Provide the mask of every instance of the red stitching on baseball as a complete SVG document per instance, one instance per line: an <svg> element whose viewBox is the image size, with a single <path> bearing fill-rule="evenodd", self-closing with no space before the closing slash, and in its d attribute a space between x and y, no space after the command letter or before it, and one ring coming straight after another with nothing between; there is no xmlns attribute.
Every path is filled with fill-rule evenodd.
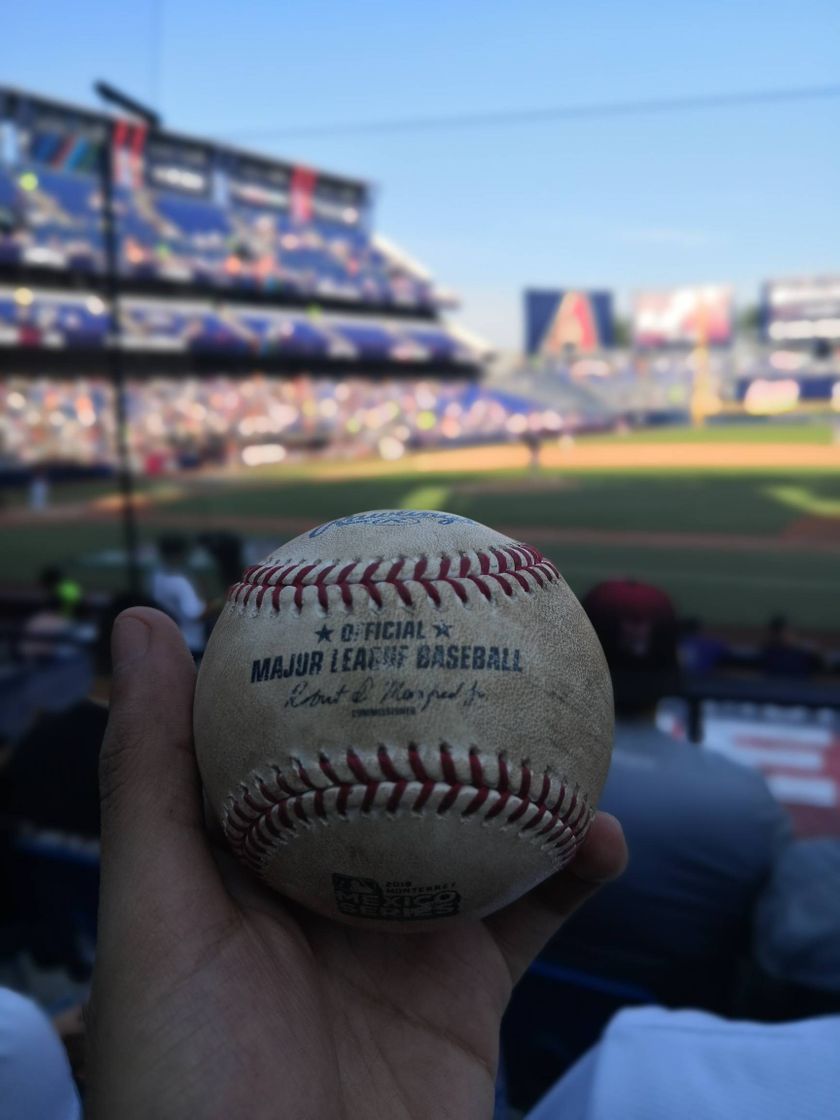
<svg viewBox="0 0 840 1120"><path fill-rule="evenodd" d="M521 765L521 780L517 796L523 800L527 798L529 793L531 781L531 771L524 761Z"/></svg>
<svg viewBox="0 0 840 1120"><path fill-rule="evenodd" d="M374 776L354 749L347 749L343 758L352 779L344 779L326 754L320 755L317 766L330 785L317 785L299 759L292 759L290 775L304 788L296 789L277 767L272 767L273 784L258 776L254 782L256 793L245 784L229 802L224 829L232 846L255 870L272 848L270 837L284 841L298 832L298 823L310 828L315 820L327 823L332 813L347 820L352 795L363 790L361 801L354 802L359 813L368 814L377 803L391 816L403 808L418 815L441 786L447 787L435 810L438 816L450 812L464 789L475 793L460 813L464 818L481 814L487 823L503 815L512 799L519 803L504 821L503 828L518 822L531 810L535 810L519 828L520 834L530 834L561 854L577 846L584 836L591 814L587 800L576 787L565 809L566 787L562 782L552 798L552 779L546 771L541 776L538 794L534 795L537 777L526 762L521 762L518 791L510 790L510 771L503 753L496 756L497 775L487 769L476 747L468 752L469 784L459 778L451 747L443 742L437 751L441 777L431 776L415 743L405 752L409 772L401 771L391 750L384 744L377 749L376 764L380 773ZM335 809L330 810L327 797L335 792ZM488 809L483 809L493 793L498 795ZM384 803L379 791L388 792Z"/></svg>
<svg viewBox="0 0 840 1120"><path fill-rule="evenodd" d="M448 746L441 744L440 751L441 766L444 782L451 785L456 785L458 781L455 765Z"/></svg>
<svg viewBox="0 0 840 1120"><path fill-rule="evenodd" d="M422 782L428 782L429 778L417 747L412 743L408 749L409 764L415 777Z"/></svg>
<svg viewBox="0 0 840 1120"><path fill-rule="evenodd" d="M458 783L454 783L451 787L442 800L437 810L438 815L442 815L450 810L452 806L455 802L463 786Z"/></svg>
<svg viewBox="0 0 840 1120"><path fill-rule="evenodd" d="M377 756L380 767L387 780L397 782L401 781L400 777L393 764L386 747L382 745L378 748Z"/></svg>
<svg viewBox="0 0 840 1120"><path fill-rule="evenodd" d="M370 784L371 781L361 760L354 751L350 750L347 753L347 759L348 765L354 775L361 784Z"/></svg>
<svg viewBox="0 0 840 1120"><path fill-rule="evenodd" d="M313 561L253 566L245 570L240 582L233 584L228 591L228 600L247 606L253 597L259 610L266 592L270 589L272 606L279 611L282 591L290 589L292 605L298 610L303 607L305 590L311 589L318 605L325 613L330 609L330 590L335 588L345 608L353 608L353 588L360 588L377 607L383 606L382 585L392 586L403 605L414 606L414 593L419 588L436 607L442 604L440 585L449 587L463 604L469 602L469 590L474 589L488 601L492 601L494 584L508 598L515 594L515 584L527 594L536 590L528 577L532 577L538 589L561 578L558 569L534 548L521 543L508 546L495 546L471 554L461 553L456 574L452 572L453 558L447 554L438 558L436 572L433 565L434 558L420 556L408 570L406 557L395 558L383 574L378 574L386 560L350 561L339 568L339 561Z"/></svg>

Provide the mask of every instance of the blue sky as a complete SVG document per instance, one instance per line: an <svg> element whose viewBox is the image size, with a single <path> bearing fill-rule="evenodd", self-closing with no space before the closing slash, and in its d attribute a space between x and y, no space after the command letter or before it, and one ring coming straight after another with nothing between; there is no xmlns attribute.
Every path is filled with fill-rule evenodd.
<svg viewBox="0 0 840 1120"><path fill-rule="evenodd" d="M0 42L0 81L92 104L91 82L102 76L156 105L173 128L243 141L248 133L265 132L247 145L374 181L378 190L378 226L463 296L462 321L505 348L521 342L521 290L527 286L610 286L624 301L635 287L731 280L746 303L763 277L840 269L840 100L580 122L551 122L510 127L358 136L282 137L281 128L301 125L837 83L840 6L835 0L678 0L592 0L582 5L556 0L354 0L311 0L293 5L283 0L73 0L28 0L5 11Z"/></svg>

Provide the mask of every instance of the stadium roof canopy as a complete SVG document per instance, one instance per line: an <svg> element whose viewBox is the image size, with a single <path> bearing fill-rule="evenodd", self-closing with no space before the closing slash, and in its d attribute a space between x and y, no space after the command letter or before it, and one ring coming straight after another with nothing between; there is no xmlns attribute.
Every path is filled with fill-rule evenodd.
<svg viewBox="0 0 840 1120"><path fill-rule="evenodd" d="M0 119L15 117L20 106L28 104L35 104L67 114L72 114L91 123L102 123L126 119L125 115L118 114L106 107L96 108L84 106L10 86L0 86ZM300 165L297 161L273 157L266 154L210 138L184 133L165 127L156 132L157 136L182 144L201 147L209 153L221 154L262 164L267 167L279 167L290 171ZM307 164L317 175L320 181L330 185L352 187L369 197L371 190L370 182L320 168L313 168Z"/></svg>

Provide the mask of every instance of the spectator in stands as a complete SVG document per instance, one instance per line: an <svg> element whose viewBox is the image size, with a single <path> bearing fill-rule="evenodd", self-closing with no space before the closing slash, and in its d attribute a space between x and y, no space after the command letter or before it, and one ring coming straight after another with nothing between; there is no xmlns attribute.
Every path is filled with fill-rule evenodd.
<svg viewBox="0 0 840 1120"><path fill-rule="evenodd" d="M730 649L725 641L705 631L700 620L695 617L683 621L679 643L679 664L684 672L697 675L711 672L725 662L730 655Z"/></svg>
<svg viewBox="0 0 840 1120"><path fill-rule="evenodd" d="M50 566L43 569L39 578L39 584L50 597L54 597L58 600L62 613L67 617L75 617L83 598L82 586L75 580L69 577L59 568L55 566Z"/></svg>
<svg viewBox="0 0 840 1120"><path fill-rule="evenodd" d="M794 841L786 848L777 862L771 879L758 907L755 935L755 957L765 976L776 982L770 993L775 1012L796 1016L840 1011L840 838L833 836Z"/></svg>
<svg viewBox="0 0 840 1120"><path fill-rule="evenodd" d="M19 652L26 661L42 661L71 658L79 655L94 636L92 629L79 621L78 616L82 601L82 590L79 584L68 578L58 567L48 567L41 572L39 583L45 594L45 602L26 621Z"/></svg>
<svg viewBox="0 0 840 1120"><path fill-rule="evenodd" d="M34 663L62 659L73 655L75 643L73 639L73 625L63 612L61 602L57 596L50 596L42 607L29 616L24 624L18 650L23 660Z"/></svg>
<svg viewBox="0 0 840 1120"><path fill-rule="evenodd" d="M656 1002L726 1011L731 1006L739 964L749 955L755 905L779 851L789 838L788 820L759 774L690 744L669 739L655 727L658 700L678 692L677 623L672 601L659 588L621 579L597 585L582 601L603 647L612 676L617 720L612 764L600 805L621 819L632 855L627 872L567 923L542 954L539 965L514 992L502 1037L512 1101L525 1109L599 1036L613 1012L629 1003ZM576 1002L574 1017L552 1015L553 1002L573 998Z"/></svg>
<svg viewBox="0 0 840 1120"><path fill-rule="evenodd" d="M55 1027L43 1012L30 1000L5 988L0 988L0 1114L10 1120L81 1120L82 1110L68 1058Z"/></svg>
<svg viewBox="0 0 840 1120"><path fill-rule="evenodd" d="M820 653L812 646L793 635L790 630L787 619L780 614L770 619L761 653L761 666L764 672L770 676L801 677L813 675L819 671L823 663Z"/></svg>
<svg viewBox="0 0 840 1120"><path fill-rule="evenodd" d="M216 531L202 534L199 538L199 542L202 546L213 558L220 585L225 589L240 579L244 567L243 552L243 541L239 535L228 531Z"/></svg>
<svg viewBox="0 0 840 1120"><path fill-rule="evenodd" d="M173 618L179 627L190 650L194 655L200 655L203 651L206 639L204 622L210 612L209 606L200 596L185 569L191 547L184 537L172 534L163 536L158 540L159 565L152 575L151 584L151 596L158 606Z"/></svg>
<svg viewBox="0 0 840 1120"><path fill-rule="evenodd" d="M788 820L760 774L688 743L669 739L654 725L657 702L678 688L676 616L670 599L659 589L631 581L613 581L596 586L583 602L604 649L613 679L617 720L613 761L601 804L623 821L633 858L626 876L607 890L558 938L557 953L579 952L596 971L604 968L645 986L664 1002L688 1002L718 1010L726 1006L738 962L749 953L754 907L776 857L791 835Z"/></svg>
<svg viewBox="0 0 840 1120"><path fill-rule="evenodd" d="M555 937L514 993L504 1024L503 1045L512 1103L527 1109L600 1034L612 1014L627 1004L653 1002L727 1011L733 997L738 966L749 955L754 907L777 853L789 836L788 820L760 775L686 742L674 741L658 730L655 721L658 701L679 691L676 615L670 599L659 589L630 580L600 583L582 601L603 647L613 680L617 721L612 763L600 804L623 822L631 857L625 876L605 889ZM553 1015L553 1005L574 998L575 1016Z"/></svg>
<svg viewBox="0 0 840 1120"><path fill-rule="evenodd" d="M103 801L102 903L91 1007L87 1078L91 1117L246 1116L339 1117L438 1116L485 1118L491 1114L500 1017L514 981L555 928L603 882L619 873L627 856L617 821L599 813L572 865L498 914L437 933L396 936L345 927L293 906L261 889L240 865L214 852L206 832L191 731L194 667L174 624L157 612L134 610L118 620L114 631L115 685L101 773Z"/></svg>
<svg viewBox="0 0 840 1120"><path fill-rule="evenodd" d="M18 745L5 774L2 797L3 813L28 826L56 830L89 839L99 837L99 809L97 773L99 751L106 725L110 675L108 646L110 625L118 612L136 601L119 596L104 619L93 652L93 679L87 695L64 711L47 713L39 717Z"/></svg>
<svg viewBox="0 0 840 1120"><path fill-rule="evenodd" d="M109 644L112 622L121 611L137 603L134 597L118 595L104 615L93 651L93 678L87 696L60 712L42 713L14 749L0 777L0 818L12 847L13 887L7 899L18 911L4 917L26 926L28 942L24 947L56 964L79 966L79 948L76 942L80 923L92 934L96 908L96 877L81 865L95 866L100 827L98 777L99 753L106 725L111 676ZM51 875L49 889L43 889L47 869ZM37 853L53 857L51 868ZM73 857L62 863L64 855Z"/></svg>
<svg viewBox="0 0 840 1120"><path fill-rule="evenodd" d="M695 1011L671 1011L659 1007L623 1011L611 1021L601 1042L586 1053L529 1115L527 1120L672 1120L677 1116L697 1120L719 1120L731 1117L767 1120L821 1120L836 1113L840 1090L837 1055L840 1044L840 1015L781 1024L730 1021Z"/></svg>

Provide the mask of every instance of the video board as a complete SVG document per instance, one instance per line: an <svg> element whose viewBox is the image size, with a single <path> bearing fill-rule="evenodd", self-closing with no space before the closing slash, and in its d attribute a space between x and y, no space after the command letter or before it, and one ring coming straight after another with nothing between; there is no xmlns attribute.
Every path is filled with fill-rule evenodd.
<svg viewBox="0 0 840 1120"><path fill-rule="evenodd" d="M611 346L614 340L613 295L607 291L589 291L574 289L530 290L525 292L525 347L527 355L547 357L562 356L570 352L583 354L592 353Z"/></svg>
<svg viewBox="0 0 840 1120"><path fill-rule="evenodd" d="M769 281L764 284L762 292L762 318L765 337L768 342L778 344L792 342L840 342L840 276L819 277Z"/></svg>
<svg viewBox="0 0 840 1120"><path fill-rule="evenodd" d="M726 285L705 285L636 293L633 305L633 336L635 347L642 348L707 345L720 346L730 345L733 335L733 289Z"/></svg>

